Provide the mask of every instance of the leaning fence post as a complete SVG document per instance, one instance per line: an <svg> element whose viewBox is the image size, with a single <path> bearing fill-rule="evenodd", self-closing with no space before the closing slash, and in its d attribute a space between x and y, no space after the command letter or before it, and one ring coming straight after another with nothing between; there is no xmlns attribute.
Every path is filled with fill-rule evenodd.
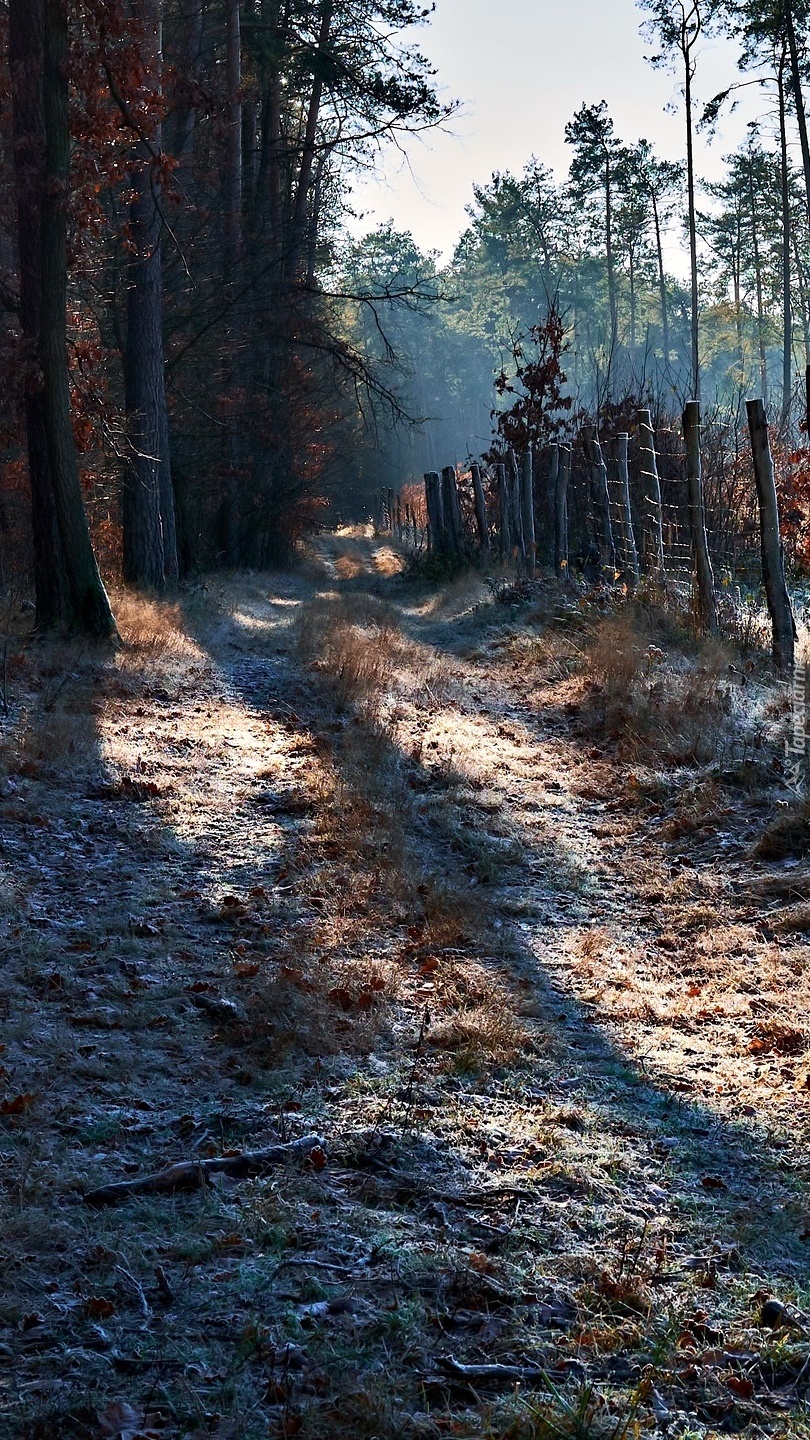
<svg viewBox="0 0 810 1440"><path fill-rule="evenodd" d="M533 456L530 446L523 456L521 472L521 507L523 527L525 558L527 575L530 580L534 580L536 565L536 545L534 501Z"/></svg>
<svg viewBox="0 0 810 1440"><path fill-rule="evenodd" d="M663 578L665 568L663 536L662 502L651 413L648 409L641 409L636 413L639 437L639 454L641 474L644 490L644 551L646 570Z"/></svg>
<svg viewBox="0 0 810 1440"><path fill-rule="evenodd" d="M746 402L759 507L763 576L773 632L773 658L780 670L788 670L793 666L796 629L789 595L785 579L773 461L770 448L764 403L760 398Z"/></svg>
<svg viewBox="0 0 810 1440"><path fill-rule="evenodd" d="M480 466L472 463L471 470L476 520L482 556L485 560L489 558L489 537L487 519L486 500L484 491Z"/></svg>
<svg viewBox="0 0 810 1440"><path fill-rule="evenodd" d="M718 634L718 625L713 576L706 531L700 444L700 406L698 402L688 402L683 413L683 432L685 441L689 520L697 588L698 607L701 624L708 633L714 635Z"/></svg>

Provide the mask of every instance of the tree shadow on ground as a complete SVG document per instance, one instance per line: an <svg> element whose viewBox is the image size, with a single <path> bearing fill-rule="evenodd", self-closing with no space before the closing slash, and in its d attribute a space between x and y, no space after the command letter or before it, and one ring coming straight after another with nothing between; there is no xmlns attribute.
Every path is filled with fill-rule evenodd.
<svg viewBox="0 0 810 1440"><path fill-rule="evenodd" d="M638 1222L664 1225L693 1246L700 1236L720 1254L734 1246L745 1263L771 1279L797 1283L804 1268L804 1166L785 1155L786 1138L773 1130L766 1115L729 1119L703 1099L681 1093L669 1077L651 1075L642 1060L625 1052L607 1026L598 1003L584 1003L571 992L559 967L543 964L544 925L536 921L530 926L510 925L508 943L485 922L469 956L513 977L521 1009L532 1011L537 1054L513 1073L510 1092L514 1104L539 1088L558 1103L574 1102L573 1124L589 1136L566 1146L566 1159L549 1179L548 1196L560 1193L570 1181L586 1206L594 1233L621 1207ZM275 596L276 577L267 577L268 619L231 617L231 645L241 656L230 673L244 703L277 719L295 717L304 732L324 739L339 770L345 762L345 734L356 736L364 720L350 711L336 717L317 679L303 682L274 651L288 648L291 615L286 595ZM433 786L433 773L375 727L376 764L399 789L392 797L406 849L442 883L468 884L465 861L486 838L486 816L466 814L467 844L459 846L458 820L433 804L427 825L413 799ZM506 882L491 886L493 910L527 873L554 879L558 896L566 888L571 856L554 836L516 835L522 854ZM569 908L554 906L555 947L565 930L579 930L599 896L599 875L594 877L597 892L573 894ZM344 776L348 792L362 784L355 742ZM480 1078L471 1077L467 1084L471 1116L482 1088ZM477 887L476 899L487 901L487 887ZM504 713L513 712L513 702L504 699ZM543 1191L542 1168L534 1183ZM436 625L431 621L431 640L436 644Z"/></svg>

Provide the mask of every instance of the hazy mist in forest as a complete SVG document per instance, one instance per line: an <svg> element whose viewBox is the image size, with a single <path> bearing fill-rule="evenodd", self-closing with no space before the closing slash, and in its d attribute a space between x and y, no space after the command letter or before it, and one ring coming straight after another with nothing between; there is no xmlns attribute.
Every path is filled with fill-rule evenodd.
<svg viewBox="0 0 810 1440"><path fill-rule="evenodd" d="M380 170L357 181L353 200L362 217L352 227L361 233L391 216L399 228L411 230L420 247L450 254L465 224L464 206L471 201L473 183L484 183L495 170L520 172L532 153L563 178L571 155L564 141L564 126L580 104L607 100L619 137L632 142L644 135L668 158L682 158L684 142L678 75L652 68L645 59L656 47L639 34L643 16L631 0L458 0L439 0L430 25L417 33L420 46L436 68L443 98L460 100L462 108L443 133L433 132L386 153ZM715 179L723 174L722 157L740 143L746 124L763 104L756 91L747 91L737 113L725 115L714 138L700 136L699 172L704 178ZM735 79L736 48L720 39L705 42L695 85L699 105ZM676 247L669 258L672 268L680 268Z"/></svg>

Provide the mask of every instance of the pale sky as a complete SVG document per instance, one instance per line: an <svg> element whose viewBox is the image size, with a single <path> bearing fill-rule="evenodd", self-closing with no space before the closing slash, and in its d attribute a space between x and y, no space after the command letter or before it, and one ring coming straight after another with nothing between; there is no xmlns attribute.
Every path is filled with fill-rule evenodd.
<svg viewBox="0 0 810 1440"><path fill-rule="evenodd" d="M363 217L351 229L359 234L392 217L398 228L411 230L421 248L449 255L466 224L465 207L472 200L472 184L486 181L495 169L520 172L532 154L555 170L558 181L566 176L571 152L564 142L564 126L581 104L607 100L619 137L631 143L643 136L652 141L665 158L681 159L684 152L684 125L676 74L653 69L643 58L655 48L638 33L643 16L632 0L439 0L431 25L417 31L417 43L437 69L442 98L462 101L462 111L449 122L449 133L434 132L407 142L407 158L390 150L382 173L356 183L352 200ZM722 175L722 157L743 140L746 122L764 102L757 91L749 91L739 113L722 119L715 140L698 142L698 172L710 180ZM705 43L695 83L697 99L701 104L735 79L735 48L720 40Z"/></svg>

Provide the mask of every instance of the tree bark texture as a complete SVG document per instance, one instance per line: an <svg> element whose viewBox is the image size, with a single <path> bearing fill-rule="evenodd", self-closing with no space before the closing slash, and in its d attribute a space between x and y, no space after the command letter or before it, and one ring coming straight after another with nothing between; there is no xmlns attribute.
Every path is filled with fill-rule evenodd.
<svg viewBox="0 0 810 1440"><path fill-rule="evenodd" d="M784 672L793 667L796 630L790 599L785 579L774 469L770 447L765 409L760 398L746 402L759 508L763 578L773 634L773 658L778 668Z"/></svg>
<svg viewBox="0 0 810 1440"><path fill-rule="evenodd" d="M163 333L162 221L157 173L152 154L160 148L159 129L150 138L139 141L134 150L130 181L133 196L130 208L130 225L133 254L128 276L127 334L124 369L129 452L123 486L124 578L132 584L161 592L167 579L174 580L178 574L175 507L171 481L168 420L165 387ZM131 14L141 29L144 66L154 85L159 86L161 62L161 0L131 0Z"/></svg>
<svg viewBox="0 0 810 1440"><path fill-rule="evenodd" d="M45 177L41 233L42 254L39 353L43 382L43 409L50 471L70 603L69 628L97 639L112 639L118 632L93 553L80 482L71 418L67 344L67 200L69 183L70 149L68 72L69 50L67 0L45 0L43 75L45 134Z"/></svg>
<svg viewBox="0 0 810 1440"><path fill-rule="evenodd" d="M42 238L41 231L45 173L45 127L43 83L45 0L9 0L9 58L11 79L18 250L20 273L20 321L25 347L25 415L27 454L31 499L35 595L35 622L38 629L47 628L68 619L69 601L49 460L42 379L37 354L42 302Z"/></svg>
<svg viewBox="0 0 810 1440"><path fill-rule="evenodd" d="M448 547L452 554L461 557L464 553L464 530L455 468L451 466L442 470L442 495Z"/></svg>
<svg viewBox="0 0 810 1440"><path fill-rule="evenodd" d="M689 523L695 571L698 611L701 627L708 633L715 636L718 632L718 625L713 576L706 532L700 444L700 405L696 402L691 402L686 405L683 415L683 429L686 453Z"/></svg>
<svg viewBox="0 0 810 1440"><path fill-rule="evenodd" d="M226 283L233 278L233 269L240 256L242 240L242 95L242 65L241 0L226 0L226 64L227 120L225 181L225 225L224 270Z"/></svg>

